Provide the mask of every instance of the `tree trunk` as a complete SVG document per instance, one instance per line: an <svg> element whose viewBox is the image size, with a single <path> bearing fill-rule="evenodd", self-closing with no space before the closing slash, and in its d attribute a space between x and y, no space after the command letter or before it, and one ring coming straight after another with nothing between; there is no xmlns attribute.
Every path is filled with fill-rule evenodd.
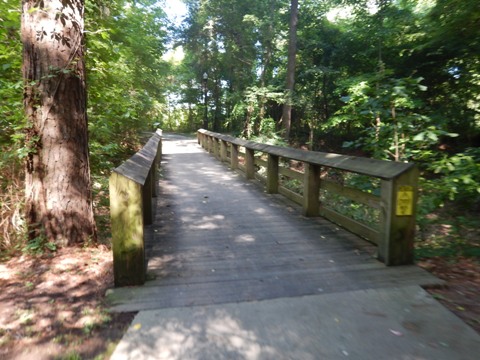
<svg viewBox="0 0 480 360"><path fill-rule="evenodd" d="M23 46L24 105L28 122L26 138L28 153L26 164L26 217L30 239L41 237L62 246L80 244L90 241L96 241L96 230L92 208L86 108L86 92L84 58L84 0L22 0L22 26L21 30Z"/></svg>
<svg viewBox="0 0 480 360"><path fill-rule="evenodd" d="M290 138L291 122L292 100L295 82L296 50L297 52L297 34L298 12L298 0L291 0L291 10L290 19L289 36L288 59L287 71L286 88L286 102L283 107L282 116L282 120L285 133L284 135L287 142Z"/></svg>

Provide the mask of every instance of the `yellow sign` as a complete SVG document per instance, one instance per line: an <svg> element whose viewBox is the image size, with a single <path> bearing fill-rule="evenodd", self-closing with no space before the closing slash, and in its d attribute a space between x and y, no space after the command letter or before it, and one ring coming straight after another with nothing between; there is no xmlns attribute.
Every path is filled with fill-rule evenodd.
<svg viewBox="0 0 480 360"><path fill-rule="evenodd" d="M397 194L396 213L397 216L409 216L413 215L413 209L414 191L413 186L399 186Z"/></svg>

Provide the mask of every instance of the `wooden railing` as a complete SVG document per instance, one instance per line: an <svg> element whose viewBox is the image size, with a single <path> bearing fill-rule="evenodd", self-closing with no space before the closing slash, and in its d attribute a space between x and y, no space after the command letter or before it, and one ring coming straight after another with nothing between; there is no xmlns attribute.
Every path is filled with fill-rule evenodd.
<svg viewBox="0 0 480 360"><path fill-rule="evenodd" d="M418 190L418 170L414 164L379 160L367 158L301 150L258 143L200 129L197 133L199 144L213 154L220 160L229 163L232 169L242 171L248 179L257 179L264 183L267 193L280 193L302 206L304 215L309 217L322 216L377 245L377 257L387 265L400 265L413 263L413 247L415 227L415 215ZM346 198L353 204L360 204L377 212L376 225L366 224L334 209L321 201L321 193L326 197ZM366 191L345 184L341 181L332 181L328 175L332 170L349 174L359 174L367 178L370 184L378 183L377 189ZM301 185L300 190L295 191L282 185L283 178L293 179ZM299 162L302 171L291 170L291 161ZM264 176L258 172L259 168L265 171Z"/></svg>
<svg viewBox="0 0 480 360"><path fill-rule="evenodd" d="M145 282L146 274L145 248L144 241L144 226L152 224L154 216L152 202L152 197L156 197L156 181L157 167L160 163L162 151L162 131L158 130L148 141L144 147L121 165L113 170L109 180L111 227L115 286L141 285Z"/></svg>

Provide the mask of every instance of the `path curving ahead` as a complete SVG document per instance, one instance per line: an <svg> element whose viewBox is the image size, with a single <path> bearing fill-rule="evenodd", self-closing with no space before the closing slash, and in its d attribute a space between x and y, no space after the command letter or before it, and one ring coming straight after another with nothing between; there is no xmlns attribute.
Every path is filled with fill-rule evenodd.
<svg viewBox="0 0 480 360"><path fill-rule="evenodd" d="M247 181L239 174L230 170L198 146L196 140L176 135L164 135L163 146L162 177L160 181L155 224L148 229L147 253L149 281L142 287L113 289L108 296L112 311L140 311L111 359L344 359L350 357L354 359L475 359L480 349L479 336L435 301L419 286L441 284L440 280L415 266L387 267L372 257L375 247L321 218L312 219L303 217L299 208L283 199L280 195L268 195L253 182Z"/></svg>

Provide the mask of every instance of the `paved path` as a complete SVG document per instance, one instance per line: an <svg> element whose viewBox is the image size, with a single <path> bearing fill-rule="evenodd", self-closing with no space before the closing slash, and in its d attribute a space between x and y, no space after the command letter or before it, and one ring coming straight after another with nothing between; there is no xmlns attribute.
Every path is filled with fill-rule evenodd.
<svg viewBox="0 0 480 360"><path fill-rule="evenodd" d="M479 336L425 293L418 285L440 284L439 280L415 266L386 267L372 257L374 248L366 242L322 219L307 219L300 215L300 210L277 195L267 195L252 182L248 182L203 151L193 140L167 135L164 141L163 169L155 223L149 230L148 252L150 281L143 287L114 289L108 296L114 311L140 311L112 359L344 359L473 359L480 349Z"/></svg>

